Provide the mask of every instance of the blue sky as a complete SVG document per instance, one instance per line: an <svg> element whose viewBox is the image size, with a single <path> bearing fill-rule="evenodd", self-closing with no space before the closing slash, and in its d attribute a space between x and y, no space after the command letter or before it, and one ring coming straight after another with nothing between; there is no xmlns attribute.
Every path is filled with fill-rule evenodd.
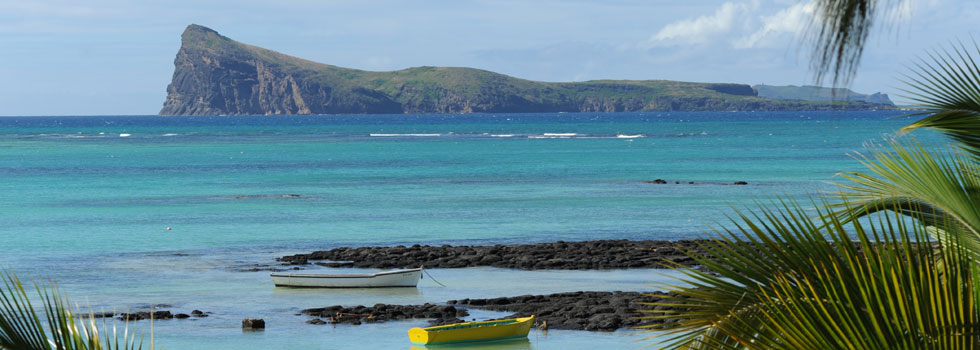
<svg viewBox="0 0 980 350"><path fill-rule="evenodd" d="M213 0L126 1L122 0L57 1L0 0L0 115L87 115L156 114L163 104L182 30L191 23L207 26L233 39L323 63L368 70L393 70L422 65L476 67L528 79L546 81L577 81L593 79L664 79L690 81L786 85L811 84L807 47L797 36L805 29L812 7L807 0L749 0L457 1L445 1ZM895 95L901 85L896 79L917 56L955 40L969 40L977 35L976 19L980 17L980 2L965 0L885 0L887 21L877 26L853 89L866 93L880 91Z"/></svg>

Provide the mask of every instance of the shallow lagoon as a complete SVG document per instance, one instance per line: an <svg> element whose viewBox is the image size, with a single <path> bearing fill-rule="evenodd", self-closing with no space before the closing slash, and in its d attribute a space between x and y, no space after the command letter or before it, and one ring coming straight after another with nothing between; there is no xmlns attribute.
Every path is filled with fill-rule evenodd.
<svg viewBox="0 0 980 350"><path fill-rule="evenodd" d="M154 321L156 343L171 349L199 348L220 349L260 348L307 349L372 348L382 349L408 348L407 331L410 327L427 326L425 320L404 321L359 325L310 325L305 323L310 317L298 314L301 309L334 305L372 305L376 303L403 304L443 303L451 299L480 298L529 294L543 294L579 290L603 290L646 291L653 282L672 282L676 273L653 269L590 271L525 271L482 267L459 269L434 269L426 271L447 287L441 287L428 276L424 277L417 288L328 290L273 287L266 272L199 271L159 280L146 279L146 265L169 266L179 270L186 264L196 265L197 258L150 257L138 260L138 268L118 268L128 264L124 261L114 261L112 271L131 285L115 288L111 302L90 303L94 309L110 311L120 307L144 308L146 300L173 306L161 308L187 313L196 308L212 313L208 318ZM616 348L635 347L642 337L636 331L596 332L554 330L546 332L533 330L528 342L501 342L479 348L492 349L569 349L594 347L597 342ZM243 317L260 317L266 319L267 329L263 331L241 331L240 322ZM483 319L506 316L506 313L473 310L468 318ZM70 287L80 294L88 294L84 285ZM331 272L352 270L323 268L307 270ZM148 321L131 323L144 328L149 327ZM90 291L94 294L105 287L101 286Z"/></svg>
<svg viewBox="0 0 980 350"><path fill-rule="evenodd" d="M653 271L518 271L482 268L430 271L449 288L441 288L425 279L418 290L376 291L325 291L273 288L266 272L240 272L256 265L274 264L274 257L342 246L414 244L500 244L617 238L678 239L698 237L710 225L724 221L731 205L742 206L776 193L804 199L807 191L826 189L838 171L861 169L847 154L908 123L907 119L888 119L900 112L674 113L225 117L56 117L0 118L0 265L28 278L52 278L78 303L100 309L121 311L151 304L171 304L170 311L186 312L196 309L213 312L211 318L155 322L156 345L171 349L200 348L407 348L406 330L425 321L337 327L306 325L307 317L294 315L299 309L339 304L414 303L583 290L649 290L658 277ZM634 332L597 333L555 330L546 335L533 332L527 343L497 344L501 348L636 348ZM242 317L264 317L269 323L267 331L242 333L239 326ZM644 182L659 178L671 181L695 181L695 185L652 185ZM748 181L746 186L729 186L733 181ZM935 136L919 133L927 142Z"/></svg>

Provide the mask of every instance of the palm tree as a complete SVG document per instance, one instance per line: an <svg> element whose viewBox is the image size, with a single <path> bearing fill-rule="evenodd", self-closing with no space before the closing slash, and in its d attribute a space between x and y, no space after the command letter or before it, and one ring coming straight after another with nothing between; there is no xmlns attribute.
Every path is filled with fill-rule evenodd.
<svg viewBox="0 0 980 350"><path fill-rule="evenodd" d="M22 350L102 350L125 349L142 349L142 336L138 340L136 334L131 334L128 325L121 332L116 329L115 324L110 325L104 318L99 323L90 312L87 318L80 317L76 307L72 307L68 299L60 295L54 285L43 286L34 284L43 305L43 312L35 310L21 281L13 274L0 273L3 283L0 287L0 349ZM150 349L154 348L151 341Z"/></svg>
<svg viewBox="0 0 980 350"><path fill-rule="evenodd" d="M980 70L963 44L952 49L930 55L932 61L918 64L918 70L905 79L910 88L906 92L923 111L915 114L927 116L902 129L903 132L920 128L936 129L957 141L956 148L942 153L931 152L913 141L892 141L888 148L873 149L870 157L861 157L870 173L848 172L840 175L852 182L842 186L844 190L838 195L854 202L855 206L837 211L838 215L862 216L872 212L871 207L897 211L924 221L935 229L961 231L965 235L964 240L980 255L980 162ZM916 203L916 209L908 208L905 203ZM975 46L978 56L980 48Z"/></svg>
<svg viewBox="0 0 980 350"><path fill-rule="evenodd" d="M920 220L935 230L962 232L961 241L980 259L980 70L971 51L980 56L980 47L974 41L972 50L961 43L950 48L929 53L928 58L915 64L916 69L903 79L908 87L904 92L922 112L913 114L926 117L903 128L900 133L922 128L937 130L956 141L955 149L944 152L929 151L912 138L905 141L889 141L887 147L872 148L870 157L859 156L869 172L846 172L839 175L850 181L836 197L849 200L853 205L847 208L837 205L836 216L857 218L880 210L892 210ZM812 64L819 80L824 74L832 74L834 83L850 81L860 60L870 28L880 7L879 0L817 0L816 24L811 34L817 40Z"/></svg>
<svg viewBox="0 0 980 350"><path fill-rule="evenodd" d="M685 273L687 286L669 286L676 295L654 305L651 318L667 321L661 328L668 337L667 348L684 349L933 349L980 349L980 288L974 287L980 276L980 71L965 44L931 54L905 80L909 96L923 111L924 118L904 128L900 132L923 128L935 129L957 141L953 149L935 153L911 138L895 139L872 149L869 156L859 156L869 171L840 174L850 181L832 196L841 202L828 205L824 200L814 203L820 217L810 219L798 205L781 203L782 210L762 209L760 216L739 215L735 231L717 231L700 252L692 255L711 272L675 267ZM831 73L835 84L851 81L880 2L873 0L817 0L818 14L813 36L817 41L812 64L819 80ZM871 216L871 224L856 219Z"/></svg>
<svg viewBox="0 0 980 350"><path fill-rule="evenodd" d="M928 227L920 223L903 220L901 214L887 211L869 224L856 221L846 223L822 208L818 219L808 219L808 213L795 203L775 203L780 209L764 209L756 216L741 214L735 224L737 230L715 232L714 239L699 247L706 253L693 255L708 271L676 266L685 276L685 286L667 286L673 294L656 303L647 303L655 309L642 311L665 323L645 328L659 328L657 335L664 348L677 349L969 349L980 347L980 314L977 307L976 265L955 234L948 234L949 246L936 252L931 243Z"/></svg>

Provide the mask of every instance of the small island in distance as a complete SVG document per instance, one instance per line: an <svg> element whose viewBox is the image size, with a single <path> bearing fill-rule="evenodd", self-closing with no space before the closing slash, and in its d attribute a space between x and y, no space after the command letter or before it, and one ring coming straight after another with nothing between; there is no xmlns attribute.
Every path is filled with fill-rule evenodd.
<svg viewBox="0 0 980 350"><path fill-rule="evenodd" d="M769 98L750 85L729 83L700 83L658 80L599 80L563 83L530 81L479 69L455 67L417 67L388 72L357 70L309 61L232 40L209 28L192 24L182 33L182 43L175 59L175 71L160 115L226 115L468 113L600 112L665 111L760 111L845 109L850 110L868 110L894 107L886 97L867 100L860 99L816 100Z"/></svg>

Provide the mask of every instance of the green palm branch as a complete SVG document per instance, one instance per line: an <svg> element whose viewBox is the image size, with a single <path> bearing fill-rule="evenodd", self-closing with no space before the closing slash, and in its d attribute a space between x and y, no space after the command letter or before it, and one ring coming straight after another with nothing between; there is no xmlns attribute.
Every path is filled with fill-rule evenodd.
<svg viewBox="0 0 980 350"><path fill-rule="evenodd" d="M860 217L881 210L892 210L922 220L924 224L940 230L962 232L964 241L976 248L974 252L980 253L980 185L980 164L959 150L946 153L932 153L913 140L906 142L891 140L888 148L872 149L870 156L860 158L870 173L854 172L844 172L839 175L851 182L840 186L840 192L831 195L849 202L830 206L838 209L835 214L843 219Z"/></svg>
<svg viewBox="0 0 980 350"><path fill-rule="evenodd" d="M902 129L906 131L922 128L931 128L942 132L958 142L960 147L969 152L976 158L980 158L980 69L967 47L961 43L959 45L930 55L931 62L924 61L917 64L914 73L905 77L905 82L911 87L905 90L914 103L926 111L917 114L928 116ZM980 47L974 42L974 49L980 55Z"/></svg>
<svg viewBox="0 0 980 350"><path fill-rule="evenodd" d="M896 211L921 220L938 230L954 230L965 234L964 242L975 254L980 255L980 70L963 44L950 49L930 55L931 62L923 61L916 65L917 70L905 78L909 88L905 90L916 104L925 111L913 115L926 115L926 117L903 128L902 132L922 128L936 129L957 141L958 150L941 153L928 151L915 141L889 141L887 148L872 149L870 157L860 157L869 172L846 172L839 175L851 182L841 185L841 192L834 195L851 201L850 208L838 210L835 215L859 217L871 213L870 208ZM914 202L916 210L905 205Z"/></svg>
<svg viewBox="0 0 980 350"><path fill-rule="evenodd" d="M814 49L811 59L811 65L818 85L824 80L824 76L829 73L832 77L832 86L847 85L853 78L859 65L865 44L870 33L879 11L879 0L817 0L813 2L816 10L816 15L808 33L814 45Z"/></svg>
<svg viewBox="0 0 980 350"><path fill-rule="evenodd" d="M817 203L815 220L798 205L781 203L781 209L762 209L760 215L739 215L735 230L719 231L692 256L709 272L674 265L685 274L684 285L666 286L677 295L652 305L649 318L665 321L658 331L658 339L668 338L665 348L676 349L971 349L980 347L980 304L980 288L973 287L980 276L980 216L978 190L980 171L980 70L963 44L952 49L934 53L906 78L912 100L924 109L925 118L903 129L934 128L956 140L960 149L944 153L931 153L915 141L890 141L886 147L873 148L870 157L860 157L871 173L852 172L841 174L850 181L835 195L845 201L840 204ZM817 18L811 33L816 40L814 68L819 81L824 74L833 73L834 83L849 81L859 62L868 31L882 0L816 0ZM856 220L877 213L868 220Z"/></svg>
<svg viewBox="0 0 980 350"><path fill-rule="evenodd" d="M812 220L800 205L780 203L781 210L763 209L759 215L739 214L735 229L715 232L712 239L701 247L705 253L691 253L709 272L681 266L672 267L684 273L686 286L671 285L666 288L677 295L647 305L654 307L645 318L667 321L656 332L658 339L667 339L663 348L674 349L971 349L980 347L980 326L975 288L976 266L959 240L960 235L940 233L950 245L938 251L932 244L927 227L920 222L904 220L901 214L885 210L868 224L857 221L846 222L820 208L821 217Z"/></svg>
<svg viewBox="0 0 980 350"><path fill-rule="evenodd" d="M3 284L0 288L0 349L33 350L102 350L125 349L142 349L142 337L138 338L135 334L131 334L128 325L121 331L117 330L114 322L110 325L104 318L98 323L90 312L87 318L81 318L76 306L72 307L68 299L60 295L54 285L46 286L35 284L35 288L43 305L43 313L35 310L22 283L15 275L0 273Z"/></svg>

